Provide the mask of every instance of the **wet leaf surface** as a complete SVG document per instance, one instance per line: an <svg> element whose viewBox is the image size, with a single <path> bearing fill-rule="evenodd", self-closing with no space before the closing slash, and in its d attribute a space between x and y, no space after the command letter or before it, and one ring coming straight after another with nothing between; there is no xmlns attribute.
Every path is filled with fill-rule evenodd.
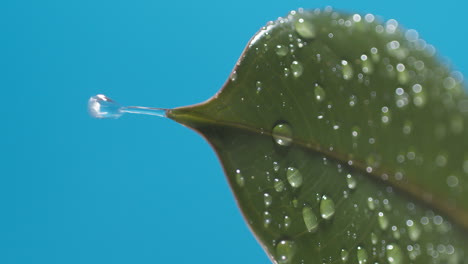
<svg viewBox="0 0 468 264"><path fill-rule="evenodd" d="M341 14L328 9L291 12L288 16L269 23L253 37L222 90L210 100L202 104L170 110L167 115L176 121L194 129L203 135L217 152L235 196L249 226L273 261L282 263L467 263L468 193L464 192L468 183L468 157L465 125L468 121L468 99L463 90L461 74L451 71L437 60L432 46L421 40L415 30L404 31L394 19L382 24L371 15L362 16Z"/></svg>

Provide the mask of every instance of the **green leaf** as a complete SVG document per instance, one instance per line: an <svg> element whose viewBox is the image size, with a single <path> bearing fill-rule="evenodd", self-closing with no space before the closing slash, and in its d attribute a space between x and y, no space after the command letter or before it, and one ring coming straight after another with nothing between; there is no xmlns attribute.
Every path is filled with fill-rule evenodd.
<svg viewBox="0 0 468 264"><path fill-rule="evenodd" d="M417 31L403 31L395 20L382 24L375 21L373 16L346 15L327 10L291 12L288 16L269 23L253 37L222 90L210 100L202 104L170 110L169 117L201 133L217 152L235 196L248 224L274 263L468 263L468 193L463 191L468 187L468 153L467 149L468 98L464 93L459 74L452 73L434 57L434 48L418 38Z"/></svg>

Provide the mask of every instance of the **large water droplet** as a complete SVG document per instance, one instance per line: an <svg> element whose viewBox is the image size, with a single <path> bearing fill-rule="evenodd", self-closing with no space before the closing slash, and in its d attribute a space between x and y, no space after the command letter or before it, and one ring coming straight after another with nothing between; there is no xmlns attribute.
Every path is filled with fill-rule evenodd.
<svg viewBox="0 0 468 264"><path fill-rule="evenodd" d="M294 255L295 251L295 247L294 242L287 240L283 240L279 241L276 247L276 256L278 263L283 264L285 264L292 263L292 259Z"/></svg>
<svg viewBox="0 0 468 264"><path fill-rule="evenodd" d="M320 204L320 209L321 217L324 219L331 219L335 212L335 205L332 199L331 199L325 195L323 195Z"/></svg>
<svg viewBox="0 0 468 264"><path fill-rule="evenodd" d="M167 109L135 106L130 106L126 107L122 106L113 100L103 94L99 94L91 97L88 101L88 111L90 115L96 118L118 118L125 113L142 114L158 116L162 117L166 117L166 113Z"/></svg>
<svg viewBox="0 0 468 264"><path fill-rule="evenodd" d="M302 211L304 222L308 231L311 232L313 232L317 230L318 226L318 221L317 217L313 212L312 208L308 206L305 206Z"/></svg>
<svg viewBox="0 0 468 264"><path fill-rule="evenodd" d="M284 146L290 146L293 140L292 137L293 132L291 127L289 124L285 123L277 123L279 124L275 125L272 131L272 135L275 142L279 145Z"/></svg>
<svg viewBox="0 0 468 264"><path fill-rule="evenodd" d="M300 18L296 21L295 26L296 32L302 37L308 39L312 39L316 37L316 31L315 27L312 23L308 21L303 19L304 18Z"/></svg>
<svg viewBox="0 0 468 264"><path fill-rule="evenodd" d="M297 188L301 186L303 181L303 177L300 171L296 168L292 167L288 167L286 172L287 178L288 181L293 188Z"/></svg>
<svg viewBox="0 0 468 264"><path fill-rule="evenodd" d="M403 258L403 253L399 246L395 244L388 244L386 248L386 255L387 259L390 264L399 264L403 263L404 259Z"/></svg>
<svg viewBox="0 0 468 264"><path fill-rule="evenodd" d="M368 255L366 251L363 247L359 246L357 248L357 259L359 264L362 264L367 263L368 259Z"/></svg>
<svg viewBox="0 0 468 264"><path fill-rule="evenodd" d="M314 93L316 100L320 102L324 100L325 98L325 90L317 83L315 84Z"/></svg>
<svg viewBox="0 0 468 264"><path fill-rule="evenodd" d="M303 67L301 63L297 61L293 61L290 67L294 77L300 77L302 75L303 71Z"/></svg>

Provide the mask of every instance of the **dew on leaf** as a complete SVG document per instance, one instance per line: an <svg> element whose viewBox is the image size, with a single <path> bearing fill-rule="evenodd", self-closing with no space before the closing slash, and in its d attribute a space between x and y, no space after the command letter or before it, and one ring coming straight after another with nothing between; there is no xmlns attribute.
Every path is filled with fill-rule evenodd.
<svg viewBox="0 0 468 264"><path fill-rule="evenodd" d="M402 251L398 245L394 244L390 244L386 246L386 257L389 263L390 264L400 264L404 262L403 252Z"/></svg>
<svg viewBox="0 0 468 264"><path fill-rule="evenodd" d="M284 183L281 179L274 179L274 187L277 192L282 192L284 189L285 188Z"/></svg>
<svg viewBox="0 0 468 264"><path fill-rule="evenodd" d="M347 261L349 257L349 252L345 249L341 249L340 256L343 263L347 262Z"/></svg>
<svg viewBox="0 0 468 264"><path fill-rule="evenodd" d="M245 183L245 179L244 178L240 171L241 170L236 170L236 176L235 174L236 182L240 187L243 187Z"/></svg>
<svg viewBox="0 0 468 264"><path fill-rule="evenodd" d="M282 57L286 55L287 55L288 51L288 47L283 45L277 45L275 49L275 51L277 55Z"/></svg>
<svg viewBox="0 0 468 264"><path fill-rule="evenodd" d="M357 248L357 259L359 264L363 264L368 262L368 255L366 251L363 247L359 246Z"/></svg>
<svg viewBox="0 0 468 264"><path fill-rule="evenodd" d="M320 102L324 100L325 98L325 90L317 83L315 84L314 93L316 100Z"/></svg>
<svg viewBox="0 0 468 264"><path fill-rule="evenodd" d="M290 125L286 123L277 123L279 124L275 125L272 131L272 135L275 142L279 145L284 146L290 146L293 140L292 137L293 133L292 129Z"/></svg>
<svg viewBox="0 0 468 264"><path fill-rule="evenodd" d="M284 264L293 263L291 262L296 250L294 242L287 240L280 240L276 246L276 258L280 264Z"/></svg>
<svg viewBox="0 0 468 264"><path fill-rule="evenodd" d="M385 216L383 212L379 212L378 215L378 222L379 226L382 230L386 230L388 228L389 224L388 218Z"/></svg>
<svg viewBox="0 0 468 264"><path fill-rule="evenodd" d="M268 193L264 193L264 201L265 207L270 207L272 203L273 199L271 195Z"/></svg>
<svg viewBox="0 0 468 264"><path fill-rule="evenodd" d="M290 184L293 188L297 188L301 186L303 182L303 177L300 171L296 168L292 167L288 167L286 173L287 179Z"/></svg>
<svg viewBox="0 0 468 264"><path fill-rule="evenodd" d="M418 241L419 238L421 234L421 230L419 226L412 220L407 220L406 223L409 239L414 242Z"/></svg>
<svg viewBox="0 0 468 264"><path fill-rule="evenodd" d="M296 32L302 37L306 39L312 39L316 37L316 31L315 27L312 23L307 20L302 19L304 18L300 18L296 21L295 26Z"/></svg>
<svg viewBox="0 0 468 264"><path fill-rule="evenodd" d="M325 195L323 195L320 204L320 213L322 218L325 219L331 219L335 212L335 206L334 201Z"/></svg>
<svg viewBox="0 0 468 264"><path fill-rule="evenodd" d="M318 219L311 207L307 206L305 206L302 211L303 219L306 227L309 232L313 232L317 230L318 228Z"/></svg>
<svg viewBox="0 0 468 264"><path fill-rule="evenodd" d="M342 60L341 62L342 68L342 74L344 79L346 80L350 80L353 76L353 70L351 65L346 60Z"/></svg>
<svg viewBox="0 0 468 264"><path fill-rule="evenodd" d="M357 182L355 178L350 174L347 174L346 178L347 182L347 185L349 189L355 189L357 184Z"/></svg>
<svg viewBox="0 0 468 264"><path fill-rule="evenodd" d="M303 67L301 63L297 61L293 61L290 66L292 73L294 77L300 77L302 75L303 71Z"/></svg>

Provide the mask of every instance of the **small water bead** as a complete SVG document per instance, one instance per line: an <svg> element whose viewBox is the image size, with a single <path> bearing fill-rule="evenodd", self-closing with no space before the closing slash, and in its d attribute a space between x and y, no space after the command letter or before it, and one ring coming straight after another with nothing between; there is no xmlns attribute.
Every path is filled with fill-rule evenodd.
<svg viewBox="0 0 468 264"><path fill-rule="evenodd" d="M279 145L284 146L290 146L293 140L292 137L293 133L292 129L290 125L286 123L280 123L276 125L275 125L272 131L272 135L275 142Z"/></svg>
<svg viewBox="0 0 468 264"><path fill-rule="evenodd" d="M406 222L408 234L411 241L415 242L418 241L422 232L419 226L412 220L407 220Z"/></svg>
<svg viewBox="0 0 468 264"><path fill-rule="evenodd" d="M368 259L368 255L366 251L363 247L359 246L357 248L357 259L359 264L362 264L367 263Z"/></svg>
<svg viewBox="0 0 468 264"><path fill-rule="evenodd" d="M290 67L294 77L296 77L296 78L301 76L303 72L303 67L301 63L297 61L293 61Z"/></svg>
<svg viewBox="0 0 468 264"><path fill-rule="evenodd" d="M287 46L281 45L277 45L275 50L277 55L282 57L287 55L288 51L289 51Z"/></svg>
<svg viewBox="0 0 468 264"><path fill-rule="evenodd" d="M296 250L294 242L287 240L281 240L276 246L276 260L277 260L279 264L285 264L292 263L292 260Z"/></svg>
<svg viewBox="0 0 468 264"><path fill-rule="evenodd" d="M342 68L342 74L344 79L346 80L350 80L353 76L353 70L351 65L346 60L342 60L341 62Z"/></svg>
<svg viewBox="0 0 468 264"><path fill-rule="evenodd" d="M377 235L373 232L371 234L371 242L374 246L375 245L378 243L378 239Z"/></svg>
<svg viewBox="0 0 468 264"><path fill-rule="evenodd" d="M303 177L300 171L296 168L292 167L288 167L286 173L287 179L290 184L293 188L297 188L301 186L303 182Z"/></svg>
<svg viewBox="0 0 468 264"><path fill-rule="evenodd" d="M264 193L264 201L265 207L270 207L272 203L273 199L273 197L268 193Z"/></svg>
<svg viewBox="0 0 468 264"><path fill-rule="evenodd" d="M393 237L395 238L393 239L399 240L401 236L400 231L399 231L397 226L392 226L391 228Z"/></svg>
<svg viewBox="0 0 468 264"><path fill-rule="evenodd" d="M349 257L349 252L345 249L341 249L341 254L340 254L342 262L344 263L347 262L347 261Z"/></svg>
<svg viewBox="0 0 468 264"><path fill-rule="evenodd" d="M292 222L291 218L287 215L285 215L284 218L284 226L286 229L289 228Z"/></svg>
<svg viewBox="0 0 468 264"><path fill-rule="evenodd" d="M236 183L241 187L243 187L245 184L245 180L243 176L240 171L241 170L236 170L236 176L235 174Z"/></svg>
<svg viewBox="0 0 468 264"><path fill-rule="evenodd" d="M403 252L399 246L395 244L390 244L386 246L386 257L389 263L392 264L400 264L404 262L404 259Z"/></svg>
<svg viewBox="0 0 468 264"><path fill-rule="evenodd" d="M322 218L327 220L330 219L331 219L335 212L335 206L334 201L325 195L323 195L320 204L320 213Z"/></svg>
<svg viewBox="0 0 468 264"><path fill-rule="evenodd" d="M379 212L378 215L378 223L380 227L382 230L386 230L388 228L389 224L388 218L385 216L383 212Z"/></svg>
<svg viewBox="0 0 468 264"><path fill-rule="evenodd" d="M350 174L347 174L346 178L347 182L347 185L349 189L355 189L357 184L357 182L355 178Z"/></svg>
<svg viewBox="0 0 468 264"><path fill-rule="evenodd" d="M325 90L317 83L315 84L314 93L316 100L320 102L324 100L325 98Z"/></svg>
<svg viewBox="0 0 468 264"><path fill-rule="evenodd" d="M361 60L362 72L367 74L371 74L373 71L373 65L371 61L370 60L367 55L363 54L362 56L361 54Z"/></svg>
<svg viewBox="0 0 468 264"><path fill-rule="evenodd" d="M304 18L300 18L296 21L295 26L296 32L302 37L306 39L314 39L316 36L316 30L314 25L309 21L302 19Z"/></svg>
<svg viewBox="0 0 468 264"><path fill-rule="evenodd" d="M236 81L238 76L236 71L233 71L230 76L230 80L233 82L235 82Z"/></svg>
<svg viewBox="0 0 468 264"><path fill-rule="evenodd" d="M280 179L274 179L274 187L277 192L282 192L285 188L284 182Z"/></svg>
<svg viewBox="0 0 468 264"><path fill-rule="evenodd" d="M305 206L302 211L303 219L308 232L315 232L318 228L318 219L311 207L307 206Z"/></svg>
<svg viewBox="0 0 468 264"><path fill-rule="evenodd" d="M258 95L261 91L262 89L262 82L261 81L257 81L256 84L256 92Z"/></svg>
<svg viewBox="0 0 468 264"><path fill-rule="evenodd" d="M267 228L268 228L272 221L272 216L270 212L266 211L265 211L263 215L264 217L264 227Z"/></svg>
<svg viewBox="0 0 468 264"><path fill-rule="evenodd" d="M368 197L367 201L368 207L370 210L374 210L375 209L375 205L374 200L372 197Z"/></svg>

